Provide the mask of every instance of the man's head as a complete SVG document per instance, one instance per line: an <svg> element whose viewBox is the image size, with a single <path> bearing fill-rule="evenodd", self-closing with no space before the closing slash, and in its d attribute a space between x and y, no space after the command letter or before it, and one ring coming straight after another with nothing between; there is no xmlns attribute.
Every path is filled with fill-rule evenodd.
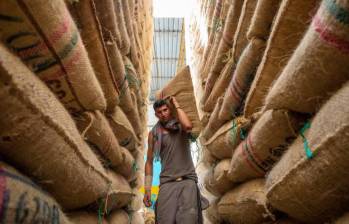
<svg viewBox="0 0 349 224"><path fill-rule="evenodd" d="M167 100L159 99L161 100L156 100L153 105L153 106L155 113L156 117L161 121L159 122L169 122L167 121L171 120L172 116L170 109L166 101Z"/></svg>

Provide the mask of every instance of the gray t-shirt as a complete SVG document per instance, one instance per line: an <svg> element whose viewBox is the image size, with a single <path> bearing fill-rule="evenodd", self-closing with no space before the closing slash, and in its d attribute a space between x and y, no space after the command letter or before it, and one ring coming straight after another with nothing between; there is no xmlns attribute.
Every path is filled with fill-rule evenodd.
<svg viewBox="0 0 349 224"><path fill-rule="evenodd" d="M162 168L161 169L160 180L160 184L170 181L175 180L176 178L185 176L197 180L197 177L191 154L190 147L190 141L189 134L181 130L180 131L163 133L160 154Z"/></svg>

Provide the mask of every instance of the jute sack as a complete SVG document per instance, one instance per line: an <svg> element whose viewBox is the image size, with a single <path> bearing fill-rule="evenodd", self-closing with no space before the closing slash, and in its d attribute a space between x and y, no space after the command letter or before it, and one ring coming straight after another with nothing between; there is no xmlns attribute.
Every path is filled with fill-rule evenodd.
<svg viewBox="0 0 349 224"><path fill-rule="evenodd" d="M102 155L109 161L111 166L115 167L121 164L122 160L123 160L121 150L118 142L108 122L102 113L98 111L92 112L85 112L80 116L75 118L78 129L85 140L86 141L96 146Z"/></svg>
<svg viewBox="0 0 349 224"><path fill-rule="evenodd" d="M132 152L135 151L136 147L139 143L133 128L123 111L122 111L120 107L117 106L111 114L107 115L110 125L115 135L118 140L120 145L128 149Z"/></svg>
<svg viewBox="0 0 349 224"><path fill-rule="evenodd" d="M134 195L131 201L127 206L127 210L135 212L140 210L143 206L143 195L139 190L138 188L134 188L136 189L132 189L132 191Z"/></svg>
<svg viewBox="0 0 349 224"><path fill-rule="evenodd" d="M211 138L216 132L225 122L225 121L220 120L218 116L221 106L223 102L223 97L220 97L217 101L216 105L205 128L202 130L201 135L202 138L207 140Z"/></svg>
<svg viewBox="0 0 349 224"><path fill-rule="evenodd" d="M109 224L130 224L131 220L130 221L130 216L128 214L125 210L119 209L120 210L113 211L108 218L108 220Z"/></svg>
<svg viewBox="0 0 349 224"><path fill-rule="evenodd" d="M253 38L249 43L243 52L237 64L235 69L234 74L231 75L229 80L227 79L225 83L230 83L225 85L229 86L225 92L223 103L220 110L219 115L220 120L227 120L231 119L236 116L239 108L240 107L254 77L256 69L259 64L265 48L265 41L261 39Z"/></svg>
<svg viewBox="0 0 349 224"><path fill-rule="evenodd" d="M246 223L251 224L259 224L270 219L271 215L268 209L266 196L265 195L265 183L264 179L257 179L245 183L233 189L224 195L220 200L218 204L218 212L224 221L231 223L244 224Z"/></svg>
<svg viewBox="0 0 349 224"><path fill-rule="evenodd" d="M105 110L106 106L106 102L101 88L95 75L75 24L62 0L47 1L43 0L24 1L15 1L3 1L0 5L0 14L6 15L6 19L0 20L0 38L3 43L20 57L26 64L51 90L70 112L78 112L86 110Z"/></svg>
<svg viewBox="0 0 349 224"><path fill-rule="evenodd" d="M76 211L78 212L73 212L69 214L68 215L71 221L76 224L108 224L107 220L104 218L103 217L99 218L97 213L93 213L85 211Z"/></svg>
<svg viewBox="0 0 349 224"><path fill-rule="evenodd" d="M142 80L139 73L138 74L131 60L127 57L123 57L124 64L125 66L126 78L128 81L130 89L136 94L137 98L137 106L139 110L143 104L144 104L141 90Z"/></svg>
<svg viewBox="0 0 349 224"><path fill-rule="evenodd" d="M188 116L193 125L192 134L197 137L201 130L201 125L198 114L194 96L193 87L189 66L186 66L185 68L178 72L172 80L161 90L156 94L156 98L159 99L161 98L164 99L171 96L174 96L178 102L180 106Z"/></svg>
<svg viewBox="0 0 349 224"><path fill-rule="evenodd" d="M98 111L93 112L87 112L83 113L80 117L75 118L75 120L82 136L90 145L92 144L99 151L103 158L102 161L105 160L108 167L112 169L116 172L122 174L126 179L131 180L134 178L133 168L135 161L133 157L128 150L119 145L119 143L115 136L111 127L110 126L108 121L104 115Z"/></svg>
<svg viewBox="0 0 349 224"><path fill-rule="evenodd" d="M234 184L228 179L227 174L227 173L229 169L231 160L229 159L224 159L219 162L214 168L211 168L211 171L206 175L205 180L205 186L208 191L217 196L221 196L228 191L233 188Z"/></svg>
<svg viewBox="0 0 349 224"><path fill-rule="evenodd" d="M241 11L243 3L243 0L234 0L231 4L226 20L224 28L222 37L220 41L216 56L215 57L214 63L207 81L208 85L214 85L215 82L227 62L225 59L226 58L229 51L233 44L234 39L234 35L237 27Z"/></svg>
<svg viewBox="0 0 349 224"><path fill-rule="evenodd" d="M248 44L247 33L255 10L257 2L257 0L245 0L243 5L242 10L236 30L234 38L233 48L232 50L235 61L238 61L243 51Z"/></svg>
<svg viewBox="0 0 349 224"><path fill-rule="evenodd" d="M227 88L229 84L229 82L231 78L236 66L236 62L234 61L233 57L231 57L226 64L224 68L214 84L208 97L205 103L202 102L204 111L209 112L213 111L214 108L218 98L223 95Z"/></svg>
<svg viewBox="0 0 349 224"><path fill-rule="evenodd" d="M335 94L331 97L315 116L312 121L305 126L302 131L304 138L301 136L292 144L285 154L268 175L266 184L268 192L267 196L272 206L279 210L284 212L298 220L311 223L321 223L340 215L348 210L348 183L349 179L348 168L349 160L348 150L349 139L348 135L349 131L349 107L348 103L349 97L349 82ZM309 126L311 128L304 132Z"/></svg>
<svg viewBox="0 0 349 224"><path fill-rule="evenodd" d="M250 41L253 38L258 38L262 39L267 40L271 29L274 18L279 8L280 2L283 0L260 0L262 1L258 1L249 27L247 33L247 37Z"/></svg>
<svg viewBox="0 0 349 224"><path fill-rule="evenodd" d="M42 183L46 190L52 194L65 209L73 209L87 205L99 198L106 195L110 181L101 164L93 153L83 141L72 119L57 99L41 81L17 58L8 51L4 46L0 44L0 99L2 106L0 118L0 153L28 175L32 176L36 181Z"/></svg>
<svg viewBox="0 0 349 224"><path fill-rule="evenodd" d="M134 212L132 213L131 214L131 223L129 224L144 224L144 218L141 212Z"/></svg>
<svg viewBox="0 0 349 224"><path fill-rule="evenodd" d="M201 135L202 138L207 140L211 138L214 134L225 122L225 121L219 119L219 113L221 106L223 102L223 97L220 97L217 102L213 111L211 115L208 123L204 129L202 130Z"/></svg>
<svg viewBox="0 0 349 224"><path fill-rule="evenodd" d="M213 201L207 209L203 211L203 216L213 224L221 224L223 222L222 218L218 213L218 205L217 205L219 200L217 199Z"/></svg>
<svg viewBox="0 0 349 224"><path fill-rule="evenodd" d="M127 50L124 45L121 41L121 35L117 27L116 21L116 17L114 8L115 6L113 0L99 1L94 1L96 8L97 16L100 22L102 29L103 39L106 46L108 56L119 90L119 98L120 102L119 104L125 111L129 111L133 109L132 99L130 94L128 82L126 78L126 74L122 57L121 50L124 56L127 54Z"/></svg>
<svg viewBox="0 0 349 224"><path fill-rule="evenodd" d="M222 9L222 5L223 5L225 0L216 0L215 3L212 17L210 21L207 44L204 50L204 52L202 56L202 60L200 61L199 70L200 78L202 79L206 79L208 74L208 72L206 68L206 63L210 54L210 52L214 43L215 32L212 32L212 30L216 31L216 25L218 25L217 20L218 22L219 18Z"/></svg>
<svg viewBox="0 0 349 224"><path fill-rule="evenodd" d="M274 80L278 78L282 70L287 63L293 52L299 43L310 22L313 15L312 11L316 8L320 0L311 0L307 1L299 0L283 0L281 4L272 27L271 33L268 40L266 49L259 67L257 68L256 76L248 93L244 110L244 115L248 117L257 111L263 106L265 97L267 94Z"/></svg>
<svg viewBox="0 0 349 224"><path fill-rule="evenodd" d="M137 97L134 91L131 91L131 95L132 103L136 106L134 106L133 110L126 112L126 113L128 116L129 120L131 123L135 131L136 135L139 138L137 139L141 139L144 134L144 129L141 125L141 116L138 109L137 104ZM143 114L142 116L144 116Z"/></svg>
<svg viewBox="0 0 349 224"><path fill-rule="evenodd" d="M120 32L121 41L122 43L122 47L120 47L120 49L123 55L125 55L129 54L130 50L130 44L131 46L130 40L127 29L126 24L124 10L123 6L123 2L120 0L113 0L114 2L114 7L116 18L116 23Z"/></svg>
<svg viewBox="0 0 349 224"><path fill-rule="evenodd" d="M250 120L248 120L242 117L239 117L227 122L221 127L217 131L208 141L204 142L204 144L209 151L210 151L212 155L219 159L223 159L232 158L234 150L240 143L245 137L245 135L251 124Z"/></svg>
<svg viewBox="0 0 349 224"><path fill-rule="evenodd" d="M261 117L254 125L248 134L247 139L240 143L240 144L234 152L232 157L231 164L228 174L230 180L236 183L264 176L280 158L287 147L296 137L297 130L300 128L300 124L302 120L298 115L284 110L271 110L265 112Z"/></svg>
<svg viewBox="0 0 349 224"><path fill-rule="evenodd" d="M345 214L335 221L335 224L345 224L349 223L349 213L345 213Z"/></svg>
<svg viewBox="0 0 349 224"><path fill-rule="evenodd" d="M302 222L289 218L283 218L285 219L281 219L274 222L271 223L273 224L303 224Z"/></svg>
<svg viewBox="0 0 349 224"><path fill-rule="evenodd" d="M54 199L28 178L19 173L18 171L3 162L0 162L0 181L1 185L0 190L2 201L1 207L2 211L1 223L7 224L16 223L28 223L39 222L51 224L58 223L66 224L71 223L63 213L60 208L59 204Z"/></svg>
<svg viewBox="0 0 349 224"><path fill-rule="evenodd" d="M349 79L349 64L347 63L349 59L349 48L346 44L349 40L349 24L342 21L343 14L333 9L338 8L343 9L346 16L349 16L349 2L343 1L336 1L330 2L326 0L322 3L317 13L313 19L312 23L305 36L295 51L292 57L266 97L266 109L274 108L272 109L284 108L299 112L310 113L316 112L325 99L327 99L330 93L339 89L342 84Z"/></svg>
<svg viewBox="0 0 349 224"><path fill-rule="evenodd" d="M80 32L81 37L83 42L86 49L96 76L101 86L105 96L107 104L107 111L109 111L115 107L118 103L118 99L119 91L117 83L107 54L107 50L103 40L101 25L96 13L96 10L94 2L90 0L85 0L83 1L66 1L70 11L75 21Z"/></svg>
<svg viewBox="0 0 349 224"><path fill-rule="evenodd" d="M127 206L131 201L134 195L130 186L130 185L124 177L115 172L111 170L108 170L108 175L112 182L111 183L108 193L108 197L104 200L100 200L98 206L100 207L102 206L107 214L114 209L121 208Z"/></svg>
<svg viewBox="0 0 349 224"><path fill-rule="evenodd" d="M140 55L137 55L141 52L138 52L142 49L137 49L136 38L135 40L133 24L134 23L133 14L131 14L131 8L133 5L133 0L129 1L121 1L122 3L122 7L124 15L124 19L126 24L127 31L130 43L130 57L132 61L136 68L139 68L140 66Z"/></svg>

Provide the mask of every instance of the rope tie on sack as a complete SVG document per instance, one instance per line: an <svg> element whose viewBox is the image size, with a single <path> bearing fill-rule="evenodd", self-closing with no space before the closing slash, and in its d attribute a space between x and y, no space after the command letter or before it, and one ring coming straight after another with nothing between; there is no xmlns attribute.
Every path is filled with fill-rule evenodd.
<svg viewBox="0 0 349 224"><path fill-rule="evenodd" d="M224 54L223 58L224 57L222 61L222 62L226 63L234 56L234 52L233 48L231 48L225 53ZM232 63L235 64L235 63L236 62Z"/></svg>
<svg viewBox="0 0 349 224"><path fill-rule="evenodd" d="M125 74L120 86L119 87L120 91L120 95L122 95L125 91L124 92L125 88L124 86L127 84L128 84L127 75ZM126 90L128 87L127 85Z"/></svg>
<svg viewBox="0 0 349 224"><path fill-rule="evenodd" d="M311 126L310 122L306 122L304 126L302 128L300 132L300 134L302 138L303 142L303 146L306 154L306 157L309 159L313 158L314 155L311 149L310 149L308 141L304 135L305 131L311 127Z"/></svg>
<svg viewBox="0 0 349 224"><path fill-rule="evenodd" d="M103 199L98 200L100 201L98 208L98 224L103 224L103 219L104 215L108 213L107 208L108 201L109 197L109 193L111 188L111 182L110 184L109 182L108 187L106 198L104 202L103 203Z"/></svg>

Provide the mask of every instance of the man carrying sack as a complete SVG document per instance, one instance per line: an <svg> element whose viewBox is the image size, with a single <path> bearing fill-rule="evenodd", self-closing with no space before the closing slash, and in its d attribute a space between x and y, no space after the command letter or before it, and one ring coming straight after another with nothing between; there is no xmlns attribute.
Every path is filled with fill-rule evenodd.
<svg viewBox="0 0 349 224"><path fill-rule="evenodd" d="M188 117L174 97L170 97L169 100L176 112L171 111L170 106L165 99L157 100L154 104L155 115L159 120L149 133L147 159L145 166L145 188L144 203L146 207L151 207L151 193L153 166L153 158L156 161L161 161L160 188L155 208L156 224L203 224L202 210L208 208L208 201L201 196L197 184L197 177L191 155L190 146L190 141L192 124Z"/></svg>

